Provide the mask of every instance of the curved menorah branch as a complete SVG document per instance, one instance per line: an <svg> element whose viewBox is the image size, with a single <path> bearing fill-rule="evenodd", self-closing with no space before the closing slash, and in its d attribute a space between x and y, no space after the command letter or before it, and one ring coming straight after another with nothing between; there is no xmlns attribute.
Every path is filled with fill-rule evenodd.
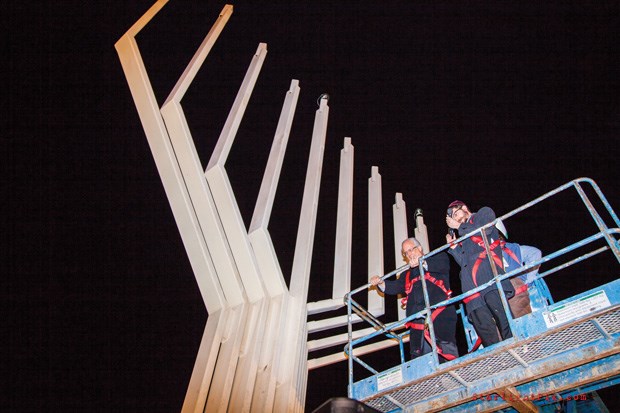
<svg viewBox="0 0 620 413"><path fill-rule="evenodd" d="M130 89L157 167L204 301L209 315L186 397L183 407L183 411L193 411L204 407L207 391L223 405L227 405L226 379L222 380L217 373L216 365L223 365L222 361L228 353L228 359L236 362L240 340L231 339L230 330L226 329L227 325L237 325L244 318L243 297L231 295L235 288L229 288L225 291L217 275L218 269L215 265L197 211L195 194L191 194L185 183L187 178L181 165L185 165L184 160L178 158L173 148L173 144L160 111L142 58L135 37L161 9L167 2L162 0L154 4L115 44ZM229 365L226 369L220 368L221 373L230 370ZM223 349L221 343L227 343Z"/></svg>
<svg viewBox="0 0 620 413"><path fill-rule="evenodd" d="M290 288L287 288L268 229L270 216L300 89L297 80L293 80L285 98L249 231L245 227L226 169L226 161L267 53L267 47L262 42L257 48L205 170L197 152L182 105L183 98L232 14L232 5L225 6L160 109L155 98L135 37L166 4L166 0L160 0L139 19L115 45L136 106L208 313L208 318L182 409L186 412L219 411L304 411L309 349L318 349L340 342L338 335L309 343L306 338L312 329L328 329L341 325L341 317L307 323L307 314L312 307L320 313L336 305L342 306L341 298L350 288L353 187L353 146L347 137L342 151L332 298L318 303L307 303L320 185L329 111L327 95L321 95L316 113L293 261ZM369 186L371 205L369 239L382 240L381 189L379 171L375 167ZM369 262L369 269L382 274L382 245L373 245L373 263ZM369 301L376 302L373 311L383 314L383 302L376 299L371 291ZM339 361L341 353L316 362L317 366Z"/></svg>
<svg viewBox="0 0 620 413"><path fill-rule="evenodd" d="M300 90L298 80L293 80L287 93L276 130L273 143L256 204L248 235L270 299L270 304L264 332L262 349L258 362L257 376L252 401L252 411L271 411L274 403L277 381L277 373L280 367L281 355L285 350L287 343L282 340L287 321L288 291L268 229L270 217L289 135Z"/></svg>

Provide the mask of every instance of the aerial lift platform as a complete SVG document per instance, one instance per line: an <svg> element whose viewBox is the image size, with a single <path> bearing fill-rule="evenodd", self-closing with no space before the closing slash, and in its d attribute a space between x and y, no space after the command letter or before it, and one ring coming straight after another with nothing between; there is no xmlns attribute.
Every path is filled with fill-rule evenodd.
<svg viewBox="0 0 620 413"><path fill-rule="evenodd" d="M558 412L608 412L595 390L618 384L620 380L620 279L608 275L616 268L605 268L605 276L612 281L558 302L554 302L544 280L548 275L561 276L562 271L577 263L607 254L613 254L612 267L620 262L620 221L596 183L588 178L579 178L561 186L455 241L459 242L473 235L482 236L489 256L488 243L484 229L521 212L566 190L575 189L594 222L594 234L514 270L500 275L494 267L495 279L468 292L430 306L426 286L423 282L426 309L397 322L385 325L352 298L356 293L367 290L369 284L352 291L345 296L349 320L349 340L345 348L349 370L348 396L382 412ZM451 361L439 364L432 319L427 316L435 308L451 304L460 305L463 299L493 284L497 285L514 337L491 346L471 351L477 338L460 307L460 311L470 352ZM557 261L563 261L552 268L538 274L528 286L533 312L518 318L512 318L500 281ZM355 350L363 344L385 335L399 343L401 364L379 372L362 360ZM407 332L404 326L407 321L426 316L433 352L405 362L404 348ZM353 339L353 312L376 328L373 333ZM600 215L584 190L588 185L598 197L597 204L603 205L604 215ZM357 369L363 368L365 377L354 381L354 362ZM446 250L450 245L445 245L423 256L421 260ZM405 266L381 277L389 278L409 268ZM595 247L586 253L582 250Z"/></svg>

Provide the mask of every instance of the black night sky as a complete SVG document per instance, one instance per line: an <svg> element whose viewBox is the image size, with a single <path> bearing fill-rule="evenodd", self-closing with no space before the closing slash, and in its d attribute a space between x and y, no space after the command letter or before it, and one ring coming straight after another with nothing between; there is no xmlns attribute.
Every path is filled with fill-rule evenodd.
<svg viewBox="0 0 620 413"><path fill-rule="evenodd" d="M206 165L258 43L267 43L269 51L226 165L244 221L249 225L284 97L292 79L300 80L301 92L269 228L285 275L290 274L317 98L328 92L330 111L321 188L309 301L329 298L332 281L339 159L344 137L351 137L355 150L353 288L365 283L367 274L367 183L372 166L378 166L383 182L386 273L394 268L391 208L396 191L404 194L412 225L414 208L423 208L432 248L445 243L445 206L456 198L476 209L488 205L501 215L577 177L593 177L614 207L619 209L620 103L619 3L611 1L549 2L372 1L290 2L238 1L231 18L182 103L202 162ZM4 267L1 305L6 360L0 366L3 411L180 412L207 315L113 44L154 2L150 0L94 2L70 1L10 2L3 7L2 76L4 87L3 185L8 212L3 215ZM225 3L199 0L171 0L137 38L158 101L161 106ZM507 221L510 238L549 253L597 230L573 190ZM608 252L596 262L550 276L549 287L558 300L617 278L617 263ZM306 408L309 412L331 397L346 395L347 374L345 362L310 373ZM613 388L600 393L612 412L619 399Z"/></svg>

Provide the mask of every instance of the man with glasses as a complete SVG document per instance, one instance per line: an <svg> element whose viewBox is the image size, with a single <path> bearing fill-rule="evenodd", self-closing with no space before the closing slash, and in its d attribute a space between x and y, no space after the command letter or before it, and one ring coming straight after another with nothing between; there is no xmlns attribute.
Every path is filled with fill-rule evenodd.
<svg viewBox="0 0 620 413"><path fill-rule="evenodd" d="M410 316L424 309L425 304L419 266L419 259L424 255L420 242L415 238L408 238L401 244L403 259L409 264L410 268L402 273L397 280L383 280L378 276L371 277L370 283L385 293L390 295L405 294L402 304L406 309L406 315ZM439 307L431 311L431 315L440 363L451 360L458 356L455 334L457 317L454 305ZM446 300L451 297L449 274L450 262L446 253L440 253L430 257L423 263L424 277L428 293L430 305ZM429 331L424 318L416 318L406 324L410 332L410 351L411 359L418 357L431 351L431 340Z"/></svg>
<svg viewBox="0 0 620 413"><path fill-rule="evenodd" d="M496 285L492 285L464 299L468 318L485 347L513 336ZM453 243L457 236L450 232L446 237L447 242L451 244L449 252L461 267L460 275L462 291L466 292L493 279L493 272L481 234L477 233L459 243ZM493 221L496 217L494 211L488 207L484 207L475 213L471 212L465 203L461 201L454 201L448 207L446 218L446 223L450 229L458 230L458 234L465 235ZM489 244L490 255L498 274L504 274L503 259L498 230L493 226L484 230ZM514 296L514 289L509 280L502 280L502 286L507 298Z"/></svg>

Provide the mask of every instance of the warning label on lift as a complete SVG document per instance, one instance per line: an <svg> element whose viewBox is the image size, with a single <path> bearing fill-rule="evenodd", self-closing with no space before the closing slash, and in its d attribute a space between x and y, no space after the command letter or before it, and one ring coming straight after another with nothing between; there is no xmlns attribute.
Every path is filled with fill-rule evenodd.
<svg viewBox="0 0 620 413"><path fill-rule="evenodd" d="M548 329L564 323L607 307L611 305L605 291L601 290L574 301L569 302L552 310L543 312L543 317Z"/></svg>
<svg viewBox="0 0 620 413"><path fill-rule="evenodd" d="M392 387L401 384L403 380L402 376L402 372L400 366L399 367L391 369L377 375L377 383L378 391Z"/></svg>

